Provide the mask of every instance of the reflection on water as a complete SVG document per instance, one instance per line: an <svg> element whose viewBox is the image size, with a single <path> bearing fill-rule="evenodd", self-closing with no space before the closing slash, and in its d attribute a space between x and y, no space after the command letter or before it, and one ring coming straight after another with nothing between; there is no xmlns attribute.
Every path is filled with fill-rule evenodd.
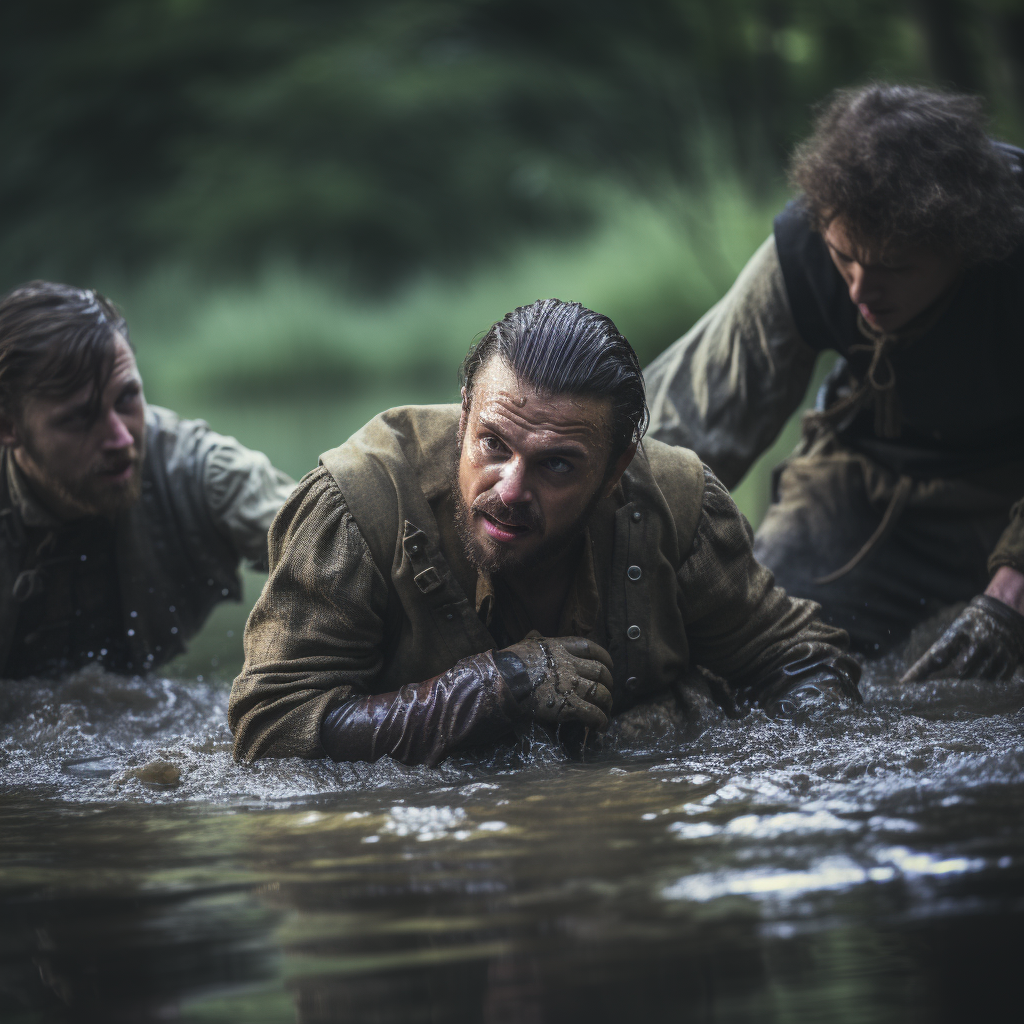
<svg viewBox="0 0 1024 1024"><path fill-rule="evenodd" d="M670 707L646 708L622 719L602 749L573 761L547 743L508 748L488 758L462 758L433 769L286 761L241 768L231 762L223 689L162 679L126 680L87 670L58 684L6 683L0 689L0 836L0 1020L401 1022L1000 1020L1019 1016L1003 999L1015 986L1024 900L1024 682L894 685L902 661L894 657L868 672L865 706L792 724L721 719L696 739L687 738Z"/></svg>

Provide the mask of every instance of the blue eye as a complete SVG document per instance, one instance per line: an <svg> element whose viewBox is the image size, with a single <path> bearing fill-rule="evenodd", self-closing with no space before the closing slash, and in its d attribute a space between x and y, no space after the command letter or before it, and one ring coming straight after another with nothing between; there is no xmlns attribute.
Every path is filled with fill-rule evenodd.
<svg viewBox="0 0 1024 1024"><path fill-rule="evenodd" d="M573 465L564 459L557 457L552 457L545 461L546 467L553 472L560 474L567 473L573 469Z"/></svg>

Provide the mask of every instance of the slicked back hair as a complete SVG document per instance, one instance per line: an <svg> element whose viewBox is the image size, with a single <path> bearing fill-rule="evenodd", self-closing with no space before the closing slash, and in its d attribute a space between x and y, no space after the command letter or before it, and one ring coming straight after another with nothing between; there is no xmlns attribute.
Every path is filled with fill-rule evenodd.
<svg viewBox="0 0 1024 1024"><path fill-rule="evenodd" d="M491 327L484 337L471 348L462 365L460 379L471 402L474 379L483 365L496 355L523 381L537 390L554 395L566 394L612 400L611 444L613 461L635 441L640 442L649 420L643 376L637 356L611 319L576 303L547 298L513 310Z"/></svg>
<svg viewBox="0 0 1024 1024"><path fill-rule="evenodd" d="M98 411L104 386L112 373L115 353L115 331L128 340L127 325L122 315L110 301L95 291L37 279L17 287L0 300L0 413L17 420L27 397L42 397L59 400L68 398L85 386L92 384L92 399Z"/></svg>
<svg viewBox="0 0 1024 1024"><path fill-rule="evenodd" d="M790 166L790 182L802 192L817 230L823 231L839 216L855 242L892 249L906 245L921 245L956 256L966 265L1004 259L1024 240L1024 190L1019 169L1011 155L988 137L981 101L975 97L916 87L875 84L836 92L817 113L813 135L797 147Z"/></svg>

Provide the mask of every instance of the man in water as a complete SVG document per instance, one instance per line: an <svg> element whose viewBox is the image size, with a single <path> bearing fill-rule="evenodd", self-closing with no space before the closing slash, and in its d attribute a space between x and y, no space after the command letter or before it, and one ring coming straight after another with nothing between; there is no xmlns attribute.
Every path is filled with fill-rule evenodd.
<svg viewBox="0 0 1024 1024"><path fill-rule="evenodd" d="M759 704L773 714L790 715L801 701L858 699L856 662L843 653L845 634L818 621L816 605L787 597L752 556L750 528L719 481L690 452L655 442L640 444L648 416L643 381L635 353L610 320L575 303L547 300L517 309L496 324L465 358L461 405L396 408L374 419L307 475L275 521L270 537L271 575L245 629L246 662L232 689L229 710L237 759L295 756L372 761L386 755L406 763L437 763L457 748L494 742L526 723L604 730L612 713L680 684L693 664L708 668L739 706Z"/></svg>
<svg viewBox="0 0 1024 1024"><path fill-rule="evenodd" d="M776 436L805 393L818 354L829 349L841 355L804 424L802 443L774 476L772 504L755 538L754 551L789 594L820 602L825 620L849 631L854 650L880 655L945 606L970 603L904 678L908 681L947 676L1005 678L1024 663L1024 342L1024 194L1020 151L988 139L977 100L923 89L876 85L838 93L819 117L812 137L796 150L790 178L802 194L775 219L774 235L759 248L724 299L647 369L654 437L695 450L732 487Z"/></svg>
<svg viewBox="0 0 1024 1024"><path fill-rule="evenodd" d="M240 598L239 563L243 557L256 567L267 567L267 528L295 485L262 455L210 430L204 422L179 420L173 412L146 404L125 320L101 294L64 285L35 281L15 289L0 301L0 675L7 678L63 673L93 662L115 672L138 672L153 668L181 651L219 600Z"/></svg>

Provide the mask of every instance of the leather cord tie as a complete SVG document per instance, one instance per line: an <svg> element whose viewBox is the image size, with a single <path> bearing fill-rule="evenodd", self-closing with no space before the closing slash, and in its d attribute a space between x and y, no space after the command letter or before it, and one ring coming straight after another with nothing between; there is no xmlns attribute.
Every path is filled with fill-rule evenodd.
<svg viewBox="0 0 1024 1024"><path fill-rule="evenodd" d="M864 376L856 382L851 392L824 410L811 414L815 419L836 429L849 422L856 413L870 404L874 406L874 428L877 438L896 439L901 435L901 413L896 388L896 373L889 356L900 339L895 336L874 330L858 314L858 327L871 344L855 344L850 346L850 353L867 352L871 354L869 366Z"/></svg>
<svg viewBox="0 0 1024 1024"><path fill-rule="evenodd" d="M892 532L909 500L913 485L913 479L905 474L900 476L878 527L854 556L840 568L831 573L813 580L813 584L822 585L832 583L849 573L862 561Z"/></svg>

